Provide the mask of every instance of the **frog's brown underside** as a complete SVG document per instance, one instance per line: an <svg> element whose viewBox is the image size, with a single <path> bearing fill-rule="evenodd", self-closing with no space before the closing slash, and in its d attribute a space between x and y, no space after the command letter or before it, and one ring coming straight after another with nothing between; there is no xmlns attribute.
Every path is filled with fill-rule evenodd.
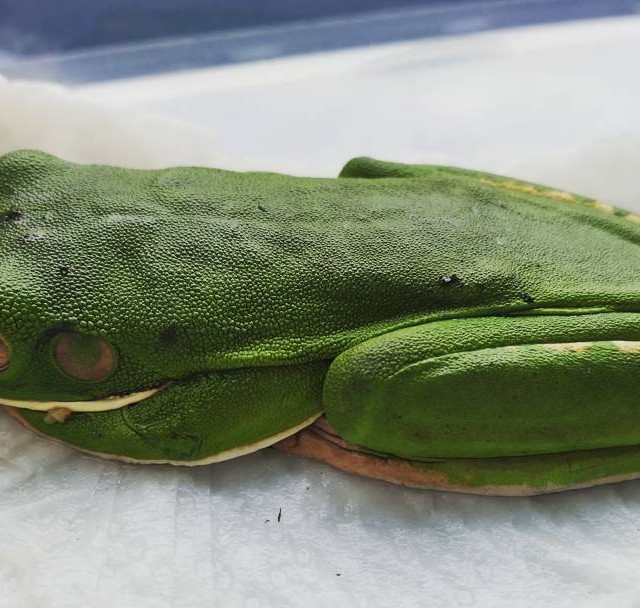
<svg viewBox="0 0 640 608"><path fill-rule="evenodd" d="M293 435L277 443L273 447L292 455L314 459L346 472L411 488L437 490L480 495L511 496L531 496L584 488L640 478L640 471L607 476L585 482L559 485L497 484L466 484L458 480L453 480L442 470L444 461L440 460L417 462L391 456L383 456L365 452L356 446L346 442L339 437L325 416L321 416L315 423ZM473 480L474 472L474 460L464 459L467 477ZM502 459L502 461L512 460L515 469L522 458Z"/></svg>

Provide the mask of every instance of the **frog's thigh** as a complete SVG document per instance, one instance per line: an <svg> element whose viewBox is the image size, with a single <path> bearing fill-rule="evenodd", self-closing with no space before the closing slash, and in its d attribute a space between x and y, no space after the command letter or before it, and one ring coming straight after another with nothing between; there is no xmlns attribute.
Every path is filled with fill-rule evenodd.
<svg viewBox="0 0 640 608"><path fill-rule="evenodd" d="M340 355L330 367L324 387L324 411L340 438L366 450L407 460L524 458L530 468L555 466L554 462L569 463L581 477L575 456L565 456L572 452L640 445L640 315L633 313L611 313L598 315L527 317L500 317L442 321L392 332L361 344ZM630 472L607 469L590 466L595 477ZM565 454L558 460L540 458L544 454ZM505 477L507 469L501 465L494 474ZM498 483L500 479L482 481Z"/></svg>
<svg viewBox="0 0 640 608"><path fill-rule="evenodd" d="M142 462L167 462L186 465L201 464L229 459L267 446L311 423L320 414L322 383L327 367L324 362L307 365L230 370L201 375L173 384L145 401L117 410L98 413L74 413L63 423L48 423L46 413L13 409L12 414L38 433L66 444L106 457Z"/></svg>

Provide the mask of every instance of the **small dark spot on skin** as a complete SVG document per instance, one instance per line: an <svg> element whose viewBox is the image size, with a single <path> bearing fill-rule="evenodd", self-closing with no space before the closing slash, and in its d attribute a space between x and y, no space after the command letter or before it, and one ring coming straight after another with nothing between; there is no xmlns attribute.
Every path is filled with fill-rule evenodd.
<svg viewBox="0 0 640 608"><path fill-rule="evenodd" d="M67 276L69 273L69 269L66 267L61 267L60 266L59 271L60 276Z"/></svg>
<svg viewBox="0 0 640 608"><path fill-rule="evenodd" d="M341 576L341 573L336 573L336 576L339 577Z"/></svg>
<svg viewBox="0 0 640 608"><path fill-rule="evenodd" d="M270 521L270 519L266 519L264 523L269 523Z"/></svg>
<svg viewBox="0 0 640 608"><path fill-rule="evenodd" d="M168 345L174 345L178 340L178 327L175 325L170 325L161 332L159 337L161 342Z"/></svg>
<svg viewBox="0 0 640 608"><path fill-rule="evenodd" d="M278 513L277 520L279 524L281 522L282 514L282 508L280 508Z"/></svg>
<svg viewBox="0 0 640 608"><path fill-rule="evenodd" d="M7 222L13 222L21 220L24 216L22 212L14 210L6 212L2 218L2 221Z"/></svg>
<svg viewBox="0 0 640 608"><path fill-rule="evenodd" d="M267 210L264 206L260 205L258 205L257 209L263 212L267 212Z"/></svg>
<svg viewBox="0 0 640 608"><path fill-rule="evenodd" d="M523 294L520 294L520 298L525 302L528 303L532 303L535 301L533 297L529 294L525 293L521 293Z"/></svg>
<svg viewBox="0 0 640 608"><path fill-rule="evenodd" d="M21 243L29 244L36 243L41 241L45 238L42 234L39 234L35 233L37 234L33 234L23 235L20 239Z"/></svg>
<svg viewBox="0 0 640 608"><path fill-rule="evenodd" d="M452 274L450 275L444 275L440 277L440 284L443 286L450 286L460 282L460 279L457 274Z"/></svg>

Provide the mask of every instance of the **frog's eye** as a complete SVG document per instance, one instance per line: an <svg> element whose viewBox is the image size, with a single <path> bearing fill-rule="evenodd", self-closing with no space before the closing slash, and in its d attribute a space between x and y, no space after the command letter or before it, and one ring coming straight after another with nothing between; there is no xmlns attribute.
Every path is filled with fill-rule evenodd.
<svg viewBox="0 0 640 608"><path fill-rule="evenodd" d="M70 332L64 332L56 336L53 343L53 352L57 364L64 373L78 380L95 382L105 380L113 371L115 360L113 349L105 340L99 337Z"/></svg>
<svg viewBox="0 0 640 608"><path fill-rule="evenodd" d="M6 342L0 336L0 371L4 370L9 366L10 360L10 355L8 346Z"/></svg>

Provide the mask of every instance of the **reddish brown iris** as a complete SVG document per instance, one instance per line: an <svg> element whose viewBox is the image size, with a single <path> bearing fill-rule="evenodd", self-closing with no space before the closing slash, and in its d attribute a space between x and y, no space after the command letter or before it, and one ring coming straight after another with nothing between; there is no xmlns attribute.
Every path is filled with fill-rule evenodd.
<svg viewBox="0 0 640 608"><path fill-rule="evenodd" d="M110 375L114 367L115 359L112 347L103 339L97 336L90 336L78 333L66 332L58 335L54 342L54 354L56 362L62 371L75 379L95 382L104 380Z"/></svg>
<svg viewBox="0 0 640 608"><path fill-rule="evenodd" d="M0 337L0 372L6 368L7 368L10 362L10 355L8 346L6 342Z"/></svg>

